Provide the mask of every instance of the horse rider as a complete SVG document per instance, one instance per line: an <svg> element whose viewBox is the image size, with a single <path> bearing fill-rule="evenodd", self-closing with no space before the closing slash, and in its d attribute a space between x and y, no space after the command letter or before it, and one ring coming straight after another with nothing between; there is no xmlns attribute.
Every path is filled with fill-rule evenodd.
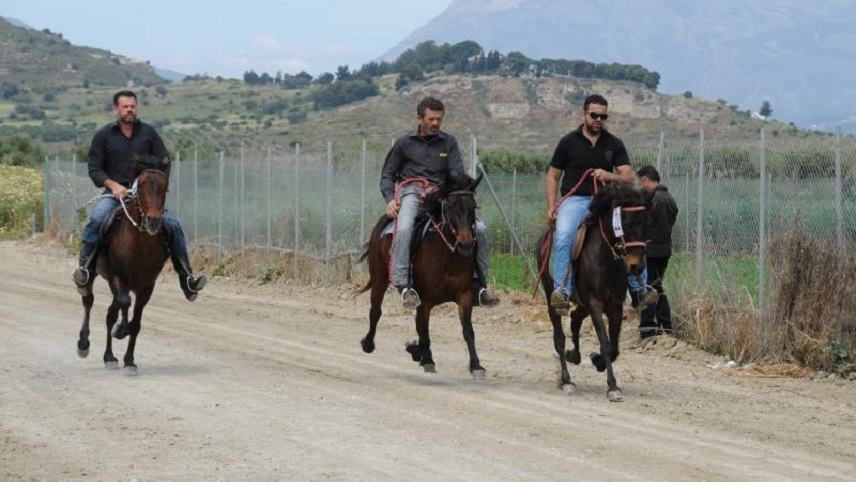
<svg viewBox="0 0 856 482"><path fill-rule="evenodd" d="M596 93L585 98L582 111L582 124L576 129L562 137L555 149L545 181L545 194L547 205L546 215L549 222L555 222L554 242L551 254L551 268L554 280L554 289L549 303L561 316L573 310L573 267L570 259L578 228L588 215L595 188L595 183L633 183L635 178L624 143L604 127L609 116L607 99ZM636 285L645 304L651 303L647 296L648 291L644 284ZM557 195L560 179L563 202L557 206ZM586 172L590 172L590 178L584 179Z"/></svg>
<svg viewBox="0 0 856 482"><path fill-rule="evenodd" d="M164 142L152 126L137 119L137 98L135 93L129 90L122 90L113 95L113 110L116 120L98 130L93 138L88 156L88 173L96 187L105 188L104 193L92 206L89 220L81 236L79 264L71 277L82 296L91 278L98 247L100 242L102 225L111 213L129 193L129 189L135 178L135 167L131 160L132 154L148 154L160 159L168 157ZM190 301L194 301L207 282L205 274L194 278L188 258L186 240L178 219L169 211L165 209L162 219L168 249L184 295Z"/></svg>
<svg viewBox="0 0 856 482"><path fill-rule="evenodd" d="M380 182L380 190L387 205L386 212L390 218L396 219L397 225L391 252L392 266L391 283L401 294L402 303L405 308L414 308L420 305L420 299L410 280L411 241L416 218L425 212L422 200L426 192L448 186L465 185L467 180L458 144L454 136L439 129L444 117L445 107L441 101L432 97L425 97L417 106L417 126L416 130L397 139L385 159ZM495 292L487 287L487 277L489 265L488 241L485 224L477 218L475 223L477 275L474 283L475 303L482 306L494 306L500 301Z"/></svg>

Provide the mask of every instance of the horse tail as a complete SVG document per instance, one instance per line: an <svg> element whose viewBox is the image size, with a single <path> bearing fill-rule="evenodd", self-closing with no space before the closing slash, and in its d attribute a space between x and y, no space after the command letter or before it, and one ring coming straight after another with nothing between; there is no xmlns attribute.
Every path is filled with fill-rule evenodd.
<svg viewBox="0 0 856 482"><path fill-rule="evenodd" d="M390 220L388 216L384 214L380 218L376 224L372 229L369 240L363 246L363 251L359 259L359 262L364 262L368 260L370 255L372 243L373 240L379 240L385 227ZM371 274L371 270L369 270L369 279L366 284L366 285L358 289L353 292L353 297L356 297L371 289L372 283Z"/></svg>
<svg viewBox="0 0 856 482"><path fill-rule="evenodd" d="M543 284L546 294L548 287L548 283L545 277L549 277L549 272L547 268L549 264L552 249L554 230L549 227L541 236L536 245L534 253L539 270L537 278L534 283L533 298L537 295L538 285L539 281Z"/></svg>

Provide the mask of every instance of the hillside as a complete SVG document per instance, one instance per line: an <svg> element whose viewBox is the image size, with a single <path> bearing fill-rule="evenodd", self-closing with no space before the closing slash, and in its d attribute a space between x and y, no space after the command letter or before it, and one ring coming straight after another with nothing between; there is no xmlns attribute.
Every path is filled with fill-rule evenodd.
<svg viewBox="0 0 856 482"><path fill-rule="evenodd" d="M618 0L611 2L592 2L584 0L454 0L443 13L428 22L383 56L386 61L422 41L453 42L472 39L487 49L497 49L502 52L521 51L530 56L553 58L582 58L596 62L638 63L661 73L661 91L678 94L688 90L705 97L727 99L745 109L758 109L763 100L771 101L775 117L807 126L831 127L839 122L856 131L856 84L850 81L856 73L856 58L848 45L856 45L856 3L846 0L830 0L820 7L801 0L725 0L717 2L679 2L672 0Z"/></svg>
<svg viewBox="0 0 856 482"><path fill-rule="evenodd" d="M62 88L69 86L80 86L86 82L94 86L123 87L131 82L135 85L152 85L165 83L146 62L135 61L103 49L75 46L63 38L61 34L35 30L16 26L0 17L0 78L3 84L10 84L38 90Z"/></svg>
<svg viewBox="0 0 856 482"><path fill-rule="evenodd" d="M705 129L709 138L755 138L762 124L778 134L805 136L810 134L781 123L756 121L734 107L703 99L661 95L637 83L589 79L446 75L439 74L396 91L394 74L376 79L381 95L334 109L312 110L312 95L321 87L314 85L301 89L287 90L277 86L249 86L237 80L207 80L139 89L141 118L157 126L171 146L206 146L206 150L234 149L243 144L250 147L284 146L299 140L308 146L322 145L325 141L355 145L364 138L380 146L415 126L415 106L426 93L441 97L448 106L446 129L464 139L477 134L482 146L545 152L551 150L557 139L578 123L581 101L588 93L602 93L609 99L611 108L610 128L624 138L655 143L661 131L666 131L670 139L698 136L698 129ZM18 107L11 101L0 101L0 136L23 132L46 143L51 151L85 147L97 127L111 120L109 100L115 89L102 87L86 89L76 87L59 93L50 101L41 100L32 105L44 112L45 120L35 120L25 115L16 115Z"/></svg>

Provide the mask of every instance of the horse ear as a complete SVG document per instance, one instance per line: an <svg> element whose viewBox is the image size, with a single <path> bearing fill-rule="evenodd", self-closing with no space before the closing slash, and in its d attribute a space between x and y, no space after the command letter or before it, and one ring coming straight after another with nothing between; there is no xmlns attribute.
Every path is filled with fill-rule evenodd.
<svg viewBox="0 0 856 482"><path fill-rule="evenodd" d="M169 172L169 171L171 164L171 159L167 156L160 160L159 167L160 165L160 170L164 171L165 172Z"/></svg>
<svg viewBox="0 0 856 482"><path fill-rule="evenodd" d="M479 174L477 178L471 182L470 186L468 186L467 190L475 192L476 189L478 185L479 185L483 178L483 174Z"/></svg>

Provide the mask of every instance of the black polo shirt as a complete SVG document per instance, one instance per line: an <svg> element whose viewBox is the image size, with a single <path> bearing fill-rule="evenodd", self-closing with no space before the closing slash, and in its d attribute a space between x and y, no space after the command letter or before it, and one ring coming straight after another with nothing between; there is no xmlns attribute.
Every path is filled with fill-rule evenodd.
<svg viewBox="0 0 856 482"><path fill-rule="evenodd" d="M586 170L591 169L603 169L612 173L616 167L629 164L626 148L621 140L607 131L603 129L594 146L584 135L581 127L569 133L560 140L554 152L550 165L557 169L564 170L561 188L561 196L567 194L579 181ZM593 183L590 178L580 186L574 195L593 196Z"/></svg>
<svg viewBox="0 0 856 482"><path fill-rule="evenodd" d="M442 189L448 182L452 188L459 188L466 178L460 151L456 138L451 134L441 131L436 135L425 138L419 135L418 129L397 139L386 157L381 176L380 189L385 201L389 202L394 196L396 182L413 177L424 177Z"/></svg>
<svg viewBox="0 0 856 482"><path fill-rule="evenodd" d="M135 177L135 168L131 161L131 154L147 154L155 156L159 159L165 159L168 155L163 141L152 126L137 120L134 125L132 135L129 139L121 131L118 120L108 124L97 131L93 138L88 156L88 171L91 179L97 187L103 187L105 182L110 179L129 188Z"/></svg>

